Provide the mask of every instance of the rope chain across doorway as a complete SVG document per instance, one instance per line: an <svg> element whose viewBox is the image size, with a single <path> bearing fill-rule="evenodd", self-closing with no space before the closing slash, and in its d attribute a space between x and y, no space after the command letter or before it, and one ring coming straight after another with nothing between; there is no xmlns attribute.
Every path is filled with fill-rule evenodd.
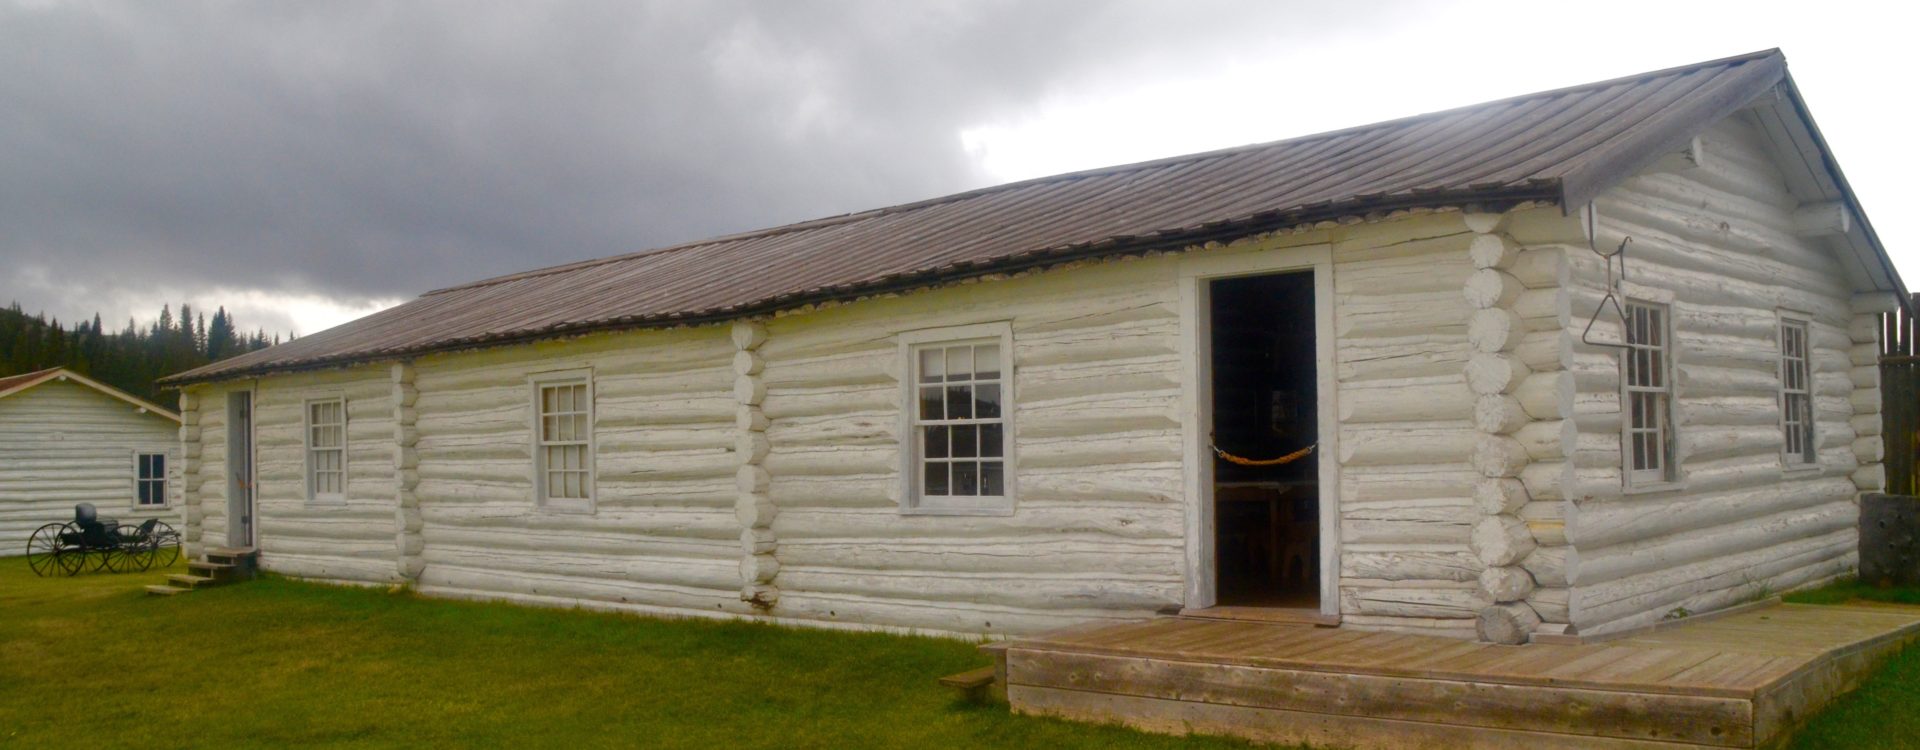
<svg viewBox="0 0 1920 750"><path fill-rule="evenodd" d="M1254 459L1236 455L1225 451L1210 439L1209 446L1218 457L1231 463L1242 466L1257 467L1284 465L1292 462L1311 454L1317 448L1317 444L1311 444L1301 449L1285 455L1270 459Z"/></svg>

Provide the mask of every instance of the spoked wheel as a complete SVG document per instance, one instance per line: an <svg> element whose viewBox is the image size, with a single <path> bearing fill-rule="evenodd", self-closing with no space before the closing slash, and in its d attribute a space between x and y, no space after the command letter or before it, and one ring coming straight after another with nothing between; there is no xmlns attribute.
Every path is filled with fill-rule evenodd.
<svg viewBox="0 0 1920 750"><path fill-rule="evenodd" d="M146 571L151 567L157 555L152 534L142 535L138 527L123 524L118 530L118 535L122 545L123 571Z"/></svg>
<svg viewBox="0 0 1920 750"><path fill-rule="evenodd" d="M141 569L138 557L146 549L136 527L122 524L115 527L109 532L109 537L115 545L102 551L106 569L114 573L121 573Z"/></svg>
<svg viewBox="0 0 1920 750"><path fill-rule="evenodd" d="M55 558L56 566L62 574L69 576L75 575L88 564L87 553L80 541L84 538L81 529L75 524L70 522L61 525L59 536L59 551Z"/></svg>
<svg viewBox="0 0 1920 750"><path fill-rule="evenodd" d="M44 577L55 575L61 572L58 560L63 551L63 541L60 534L64 524L58 523L49 523L38 528L31 534L28 544L27 559L31 570L38 576Z"/></svg>
<svg viewBox="0 0 1920 750"><path fill-rule="evenodd" d="M181 554L181 541L179 533L164 522L158 522L151 531L147 546L153 551L152 565L163 569L171 566L177 562Z"/></svg>

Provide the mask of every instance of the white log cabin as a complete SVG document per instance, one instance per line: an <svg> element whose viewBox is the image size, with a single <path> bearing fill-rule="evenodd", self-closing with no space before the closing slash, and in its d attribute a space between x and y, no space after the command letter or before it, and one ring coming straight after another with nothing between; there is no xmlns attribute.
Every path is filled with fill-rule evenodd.
<svg viewBox="0 0 1920 750"><path fill-rule="evenodd" d="M180 520L181 487L178 478L181 421L178 414L61 367L0 378L0 556L24 555L31 532L47 523L72 521L77 503L92 503L101 517L131 524L157 517L171 524Z"/></svg>
<svg viewBox="0 0 1920 750"><path fill-rule="evenodd" d="M313 579L411 585L429 595L851 627L997 635L1181 612L1280 617L1516 643L1537 635L1597 636L1718 609L1845 575L1856 563L1857 496L1882 486L1875 318L1907 297L1775 50L1313 136L1010 184L947 197L454 286L349 324L179 375L188 547L257 546L265 569Z"/></svg>

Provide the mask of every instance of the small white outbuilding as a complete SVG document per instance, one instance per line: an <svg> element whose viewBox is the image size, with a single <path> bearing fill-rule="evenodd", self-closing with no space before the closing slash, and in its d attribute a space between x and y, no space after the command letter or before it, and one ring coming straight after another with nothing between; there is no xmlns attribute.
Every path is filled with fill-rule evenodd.
<svg viewBox="0 0 1920 750"><path fill-rule="evenodd" d="M94 503L100 516L128 523L156 517L178 524L179 415L65 368L53 368L0 379L0 556L24 555L31 532L45 523L71 521L76 503Z"/></svg>

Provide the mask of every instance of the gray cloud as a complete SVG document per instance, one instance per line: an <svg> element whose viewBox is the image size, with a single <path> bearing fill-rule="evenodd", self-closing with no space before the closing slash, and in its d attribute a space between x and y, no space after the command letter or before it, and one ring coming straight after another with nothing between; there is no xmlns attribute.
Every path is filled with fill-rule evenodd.
<svg viewBox="0 0 1920 750"><path fill-rule="evenodd" d="M1103 80L1200 71L1258 45L1282 45L1362 26L1368 19L1330 4L1015 2L872 2L553 3L31 3L0 7L0 281L0 295L70 318L105 306L104 299L158 288L200 294L217 287L324 296L350 302L401 296L480 277L942 194L986 182L959 147L960 128L1026 113L1045 96ZM43 273L41 286L5 276L24 267ZM57 289L83 287L90 299L61 299Z"/></svg>

